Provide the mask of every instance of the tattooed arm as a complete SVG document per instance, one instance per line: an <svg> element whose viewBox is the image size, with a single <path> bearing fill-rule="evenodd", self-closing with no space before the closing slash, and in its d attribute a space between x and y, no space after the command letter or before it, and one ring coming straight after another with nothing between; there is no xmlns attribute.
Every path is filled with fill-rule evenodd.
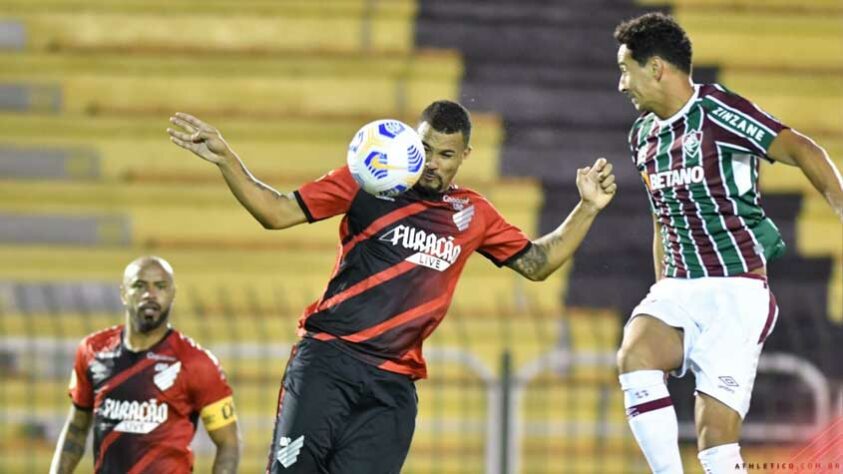
<svg viewBox="0 0 843 474"><path fill-rule="evenodd" d="M232 474L237 472L237 467L239 462L241 445L238 424L234 422L216 430L208 431L210 437L217 449L212 470L213 474Z"/></svg>
<svg viewBox="0 0 843 474"><path fill-rule="evenodd" d="M66 422L58 441L49 472L52 474L57 474L72 473L84 454L87 436L92 423L93 413L90 411L81 410L72 405Z"/></svg>
<svg viewBox="0 0 843 474"><path fill-rule="evenodd" d="M597 160L593 166L579 169L576 182L581 196L581 201L558 228L534 241L532 247L522 256L511 262L508 266L532 281L542 281L569 260L581 243L597 215L612 199L617 189L611 165L601 158Z"/></svg>

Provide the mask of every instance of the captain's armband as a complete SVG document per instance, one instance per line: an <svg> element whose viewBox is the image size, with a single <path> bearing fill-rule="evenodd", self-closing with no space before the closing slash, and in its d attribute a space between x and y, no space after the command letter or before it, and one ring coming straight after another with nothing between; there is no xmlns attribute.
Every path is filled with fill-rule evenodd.
<svg viewBox="0 0 843 474"><path fill-rule="evenodd" d="M232 396L228 396L218 401L205 406L200 412L200 416L207 431L212 431L223 427L237 420Z"/></svg>

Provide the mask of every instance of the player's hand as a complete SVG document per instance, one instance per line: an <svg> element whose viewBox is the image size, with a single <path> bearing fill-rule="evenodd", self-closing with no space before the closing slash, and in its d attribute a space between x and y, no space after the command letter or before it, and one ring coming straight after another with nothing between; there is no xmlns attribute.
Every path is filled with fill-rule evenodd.
<svg viewBox="0 0 843 474"><path fill-rule="evenodd" d="M182 130L170 128L167 129L171 141L177 145L192 152L203 159L216 164L222 164L225 158L234 154L217 129L193 116L180 112L169 118L170 122Z"/></svg>
<svg viewBox="0 0 843 474"><path fill-rule="evenodd" d="M617 185L615 182L615 177L612 173L613 166L604 158L598 158L592 166L578 169L577 174L576 183L583 203L590 206L599 211L606 207L613 198L617 190Z"/></svg>

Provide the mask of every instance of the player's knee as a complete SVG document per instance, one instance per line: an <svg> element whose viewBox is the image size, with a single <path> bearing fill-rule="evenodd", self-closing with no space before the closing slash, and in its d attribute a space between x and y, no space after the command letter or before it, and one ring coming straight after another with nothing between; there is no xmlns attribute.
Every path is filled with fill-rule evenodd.
<svg viewBox="0 0 843 474"><path fill-rule="evenodd" d="M617 361L619 372L623 374L639 370L651 370L659 368L654 366L653 359L647 350L638 346L622 346L617 353Z"/></svg>

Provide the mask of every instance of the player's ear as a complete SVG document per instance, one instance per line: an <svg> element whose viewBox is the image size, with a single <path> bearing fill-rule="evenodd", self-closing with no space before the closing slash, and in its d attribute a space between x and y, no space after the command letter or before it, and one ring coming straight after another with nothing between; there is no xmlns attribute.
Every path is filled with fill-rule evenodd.
<svg viewBox="0 0 843 474"><path fill-rule="evenodd" d="M473 149L469 144L463 151L462 156L463 154L462 159L464 160L468 158L473 150Z"/></svg>
<svg viewBox="0 0 843 474"><path fill-rule="evenodd" d="M119 288L119 292L121 301L124 305L127 304L127 300L126 289L125 284L121 284Z"/></svg>
<svg viewBox="0 0 843 474"><path fill-rule="evenodd" d="M657 56L653 56L648 62L648 69L652 77L658 81L662 78L666 64L661 58Z"/></svg>

